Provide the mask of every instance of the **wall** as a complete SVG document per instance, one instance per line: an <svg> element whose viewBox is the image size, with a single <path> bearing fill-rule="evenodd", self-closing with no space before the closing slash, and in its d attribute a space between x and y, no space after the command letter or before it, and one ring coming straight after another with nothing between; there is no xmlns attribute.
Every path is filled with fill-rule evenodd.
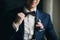
<svg viewBox="0 0 60 40"><path fill-rule="evenodd" d="M59 7L59 0L44 0L43 3L43 11L50 14L52 22L53 22L55 31L56 31L58 38L59 39L60 35L59 37L60 33L59 35L60 30L59 32L60 23L60 19L58 18L60 18Z"/></svg>

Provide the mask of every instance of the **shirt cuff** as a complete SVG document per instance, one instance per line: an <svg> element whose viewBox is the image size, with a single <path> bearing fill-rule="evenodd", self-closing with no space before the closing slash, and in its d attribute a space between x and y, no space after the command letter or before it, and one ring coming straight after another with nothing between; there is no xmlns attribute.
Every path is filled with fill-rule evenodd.
<svg viewBox="0 0 60 40"><path fill-rule="evenodd" d="M19 29L19 25L18 27L13 21L12 27L13 25L13 27L16 31L16 33Z"/></svg>

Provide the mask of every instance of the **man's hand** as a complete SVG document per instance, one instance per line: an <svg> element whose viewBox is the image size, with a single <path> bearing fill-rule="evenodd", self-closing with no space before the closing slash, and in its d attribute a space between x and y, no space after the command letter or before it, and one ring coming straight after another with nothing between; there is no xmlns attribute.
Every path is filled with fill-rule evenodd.
<svg viewBox="0 0 60 40"><path fill-rule="evenodd" d="M17 27L21 24L24 19L25 15L23 12L21 12L16 15L18 16L16 20L14 21Z"/></svg>
<svg viewBox="0 0 60 40"><path fill-rule="evenodd" d="M36 25L36 27L43 29L43 24L40 22L39 21Z"/></svg>

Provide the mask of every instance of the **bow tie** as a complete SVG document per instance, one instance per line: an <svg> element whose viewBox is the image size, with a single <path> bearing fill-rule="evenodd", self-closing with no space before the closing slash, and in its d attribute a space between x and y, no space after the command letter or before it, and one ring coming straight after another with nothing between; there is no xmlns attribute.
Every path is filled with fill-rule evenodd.
<svg viewBox="0 0 60 40"><path fill-rule="evenodd" d="M31 15L35 16L35 11L33 11L31 12L25 13L26 16L30 14Z"/></svg>

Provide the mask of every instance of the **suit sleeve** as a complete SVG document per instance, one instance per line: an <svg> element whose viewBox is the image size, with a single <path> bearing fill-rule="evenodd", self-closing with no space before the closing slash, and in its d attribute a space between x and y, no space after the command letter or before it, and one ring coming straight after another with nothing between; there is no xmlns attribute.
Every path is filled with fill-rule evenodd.
<svg viewBox="0 0 60 40"><path fill-rule="evenodd" d="M57 40L56 32L54 30L53 25L51 21L50 16L47 17L48 22L46 30L45 31L45 35L46 33L47 40Z"/></svg>

